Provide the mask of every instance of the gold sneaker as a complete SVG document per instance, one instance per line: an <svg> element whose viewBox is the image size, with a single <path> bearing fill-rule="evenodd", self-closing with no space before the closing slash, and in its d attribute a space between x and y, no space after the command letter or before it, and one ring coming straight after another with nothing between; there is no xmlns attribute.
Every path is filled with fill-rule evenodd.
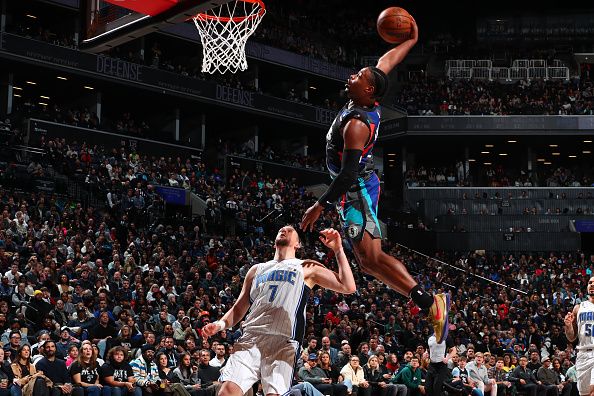
<svg viewBox="0 0 594 396"><path fill-rule="evenodd" d="M434 330L437 343L443 342L447 337L449 329L449 322L448 317L450 306L450 297L449 293L434 294L434 302L429 311L430 318L433 323Z"/></svg>

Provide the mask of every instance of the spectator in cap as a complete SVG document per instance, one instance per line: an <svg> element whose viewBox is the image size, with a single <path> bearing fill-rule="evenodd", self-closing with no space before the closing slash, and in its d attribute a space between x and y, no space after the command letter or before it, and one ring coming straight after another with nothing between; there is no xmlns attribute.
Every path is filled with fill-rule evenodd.
<svg viewBox="0 0 594 396"><path fill-rule="evenodd" d="M559 392L563 390L563 385L561 385L560 380L557 374L552 367L551 358L547 355L542 361L542 366L537 370L536 375L537 380L541 382L544 386L547 394L553 396L557 396Z"/></svg>
<svg viewBox="0 0 594 396"><path fill-rule="evenodd" d="M309 353L308 358L307 365L300 368L298 373L299 379L310 383L319 391L323 394L346 395L347 388L344 385L332 384L332 379L328 377L325 371L318 366L318 357L317 353ZM334 385L336 385L338 389L334 389Z"/></svg>
<svg viewBox="0 0 594 396"><path fill-rule="evenodd" d="M342 340L341 345L341 349L338 353L337 357L337 361L336 365L341 368L345 366L350 360L351 354L352 352L351 347L348 341L349 340Z"/></svg>
<svg viewBox="0 0 594 396"><path fill-rule="evenodd" d="M45 317L46 317L53 308L51 304L43 300L43 292L40 290L35 290L33 294L33 298L25 310L25 315L28 320L34 323L32 325L33 329L38 330L40 329L40 325Z"/></svg>
<svg viewBox="0 0 594 396"><path fill-rule="evenodd" d="M136 386L140 388L144 392L151 393L154 391L158 390L157 380L159 380L158 368L153 359L155 354L155 346L148 344L146 344L141 347L141 355L139 358L135 359L130 362Z"/></svg>
<svg viewBox="0 0 594 396"><path fill-rule="evenodd" d="M68 326L62 326L59 331L59 337L56 343L56 353L57 357L61 359L65 359L68 353L69 346L73 343L79 343L79 340L71 336Z"/></svg>

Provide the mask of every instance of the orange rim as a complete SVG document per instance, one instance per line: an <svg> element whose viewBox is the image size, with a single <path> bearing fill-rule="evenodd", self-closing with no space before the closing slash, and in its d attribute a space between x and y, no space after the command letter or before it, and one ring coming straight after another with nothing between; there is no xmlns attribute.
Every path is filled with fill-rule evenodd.
<svg viewBox="0 0 594 396"><path fill-rule="evenodd" d="M255 18L259 16L263 16L266 10L264 2L261 0L235 0L241 2L257 4L260 8L257 14L247 16L237 17L218 17L213 15L209 15L204 13L197 14L194 18L204 21L209 20L214 21L218 21L223 23L227 23L231 21L238 23L247 19L251 19Z"/></svg>

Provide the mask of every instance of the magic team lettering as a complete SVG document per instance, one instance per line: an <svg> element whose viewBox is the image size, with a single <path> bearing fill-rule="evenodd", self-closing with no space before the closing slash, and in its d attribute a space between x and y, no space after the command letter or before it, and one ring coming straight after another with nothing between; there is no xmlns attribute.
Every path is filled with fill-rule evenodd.
<svg viewBox="0 0 594 396"><path fill-rule="evenodd" d="M262 283L274 281L275 282L287 282L294 286L295 282L295 277L297 274L297 272L293 270L273 270L264 273L256 277L256 287Z"/></svg>
<svg viewBox="0 0 594 396"><path fill-rule="evenodd" d="M588 312L583 312L579 314L579 321L581 322L590 321L594 321L594 311L586 311Z"/></svg>

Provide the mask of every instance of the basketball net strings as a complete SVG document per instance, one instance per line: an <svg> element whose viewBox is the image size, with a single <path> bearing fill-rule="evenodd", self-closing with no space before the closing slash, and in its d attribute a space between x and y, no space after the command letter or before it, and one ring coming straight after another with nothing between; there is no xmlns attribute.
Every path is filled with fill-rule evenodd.
<svg viewBox="0 0 594 396"><path fill-rule="evenodd" d="M497 285L517 292L522 294L527 295L528 293L524 291L504 284L500 282L494 281L490 279L480 275L472 273L467 270L445 262L436 258L427 255L423 253L399 243L396 243L396 245L424 257L462 272L474 276L478 278ZM456 289L456 286L448 285L453 288ZM447 283L443 282L442 283L447 285Z"/></svg>

